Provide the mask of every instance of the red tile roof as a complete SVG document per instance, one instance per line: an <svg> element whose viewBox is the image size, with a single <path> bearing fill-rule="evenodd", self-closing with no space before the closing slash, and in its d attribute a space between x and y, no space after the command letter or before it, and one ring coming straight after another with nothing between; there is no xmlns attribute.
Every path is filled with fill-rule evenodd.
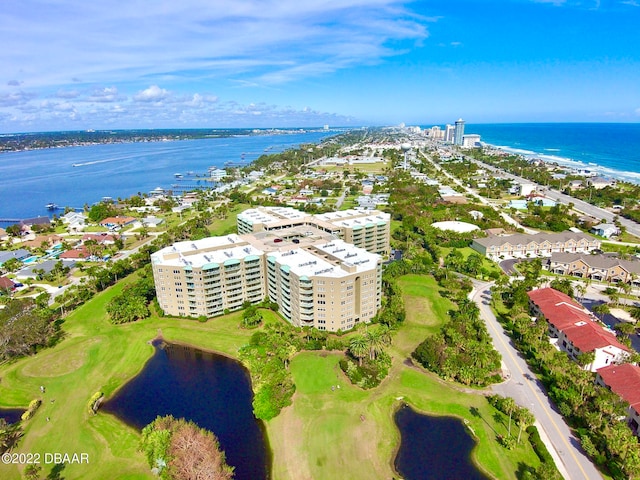
<svg viewBox="0 0 640 480"><path fill-rule="evenodd" d="M590 352L598 348L604 348L608 346L614 346L625 351L629 351L627 347L619 342L614 334L606 330L588 314L584 307L563 293L551 288L543 288L528 292L529 298L540 310L548 322L564 333L571 343L582 352Z"/></svg>
<svg viewBox="0 0 640 480"><path fill-rule="evenodd" d="M597 372L602 378L605 384L615 393L620 396L623 400L627 401L636 412L640 412L640 367L630 364L623 364L619 365L611 365L598 369Z"/></svg>
<svg viewBox="0 0 640 480"><path fill-rule="evenodd" d="M58 258L63 259L75 259L88 258L90 255L88 250L83 244L80 248L68 250L60 254Z"/></svg>
<svg viewBox="0 0 640 480"><path fill-rule="evenodd" d="M0 277L0 289L12 289L15 285L15 283L10 279L6 277Z"/></svg>

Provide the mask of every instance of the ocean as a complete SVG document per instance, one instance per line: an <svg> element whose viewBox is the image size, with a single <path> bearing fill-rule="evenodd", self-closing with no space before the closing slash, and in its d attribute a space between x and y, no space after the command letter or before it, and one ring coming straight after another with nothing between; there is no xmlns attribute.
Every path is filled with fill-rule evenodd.
<svg viewBox="0 0 640 480"><path fill-rule="evenodd" d="M595 171L604 176L613 177L634 183L640 183L640 123L543 123L539 124L465 124L465 134L480 134L482 142L531 158L539 158L549 162Z"/></svg>
<svg viewBox="0 0 640 480"><path fill-rule="evenodd" d="M306 143L317 143L336 132L316 131L305 133L246 136L161 142L120 143L58 148L4 153L0 154L0 219L21 219L62 213L62 210L48 211L46 205L51 202L62 207L82 208L86 204L91 205L104 197L125 198L138 193L148 193L157 187L169 189L174 185L195 185L197 180L196 175L204 175L210 166L224 167L225 162L244 162L249 163L265 153L274 153ZM0 227L5 227L13 222L1 222ZM175 173L183 174L183 179L177 180Z"/></svg>

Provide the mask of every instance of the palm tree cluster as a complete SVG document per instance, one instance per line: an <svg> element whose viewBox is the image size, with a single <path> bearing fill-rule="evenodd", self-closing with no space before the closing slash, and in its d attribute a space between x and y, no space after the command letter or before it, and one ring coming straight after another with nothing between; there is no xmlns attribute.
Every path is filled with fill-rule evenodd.
<svg viewBox="0 0 640 480"><path fill-rule="evenodd" d="M364 334L358 334L352 337L349 343L349 351L352 356L358 360L359 366L362 366L362 361L366 356L371 361L375 361L378 356L384 352L385 347L391 344L391 331L389 327L385 325L381 325L376 328L367 328Z"/></svg>
<svg viewBox="0 0 640 480"><path fill-rule="evenodd" d="M386 325L382 324L374 328L367 327L364 333L359 333L350 338L348 350L349 355L358 361L357 365L348 359L348 357L340 361L340 366L352 383L366 389L375 387L387 376L391 363L391 357L385 352L385 348L391 344L391 329Z"/></svg>

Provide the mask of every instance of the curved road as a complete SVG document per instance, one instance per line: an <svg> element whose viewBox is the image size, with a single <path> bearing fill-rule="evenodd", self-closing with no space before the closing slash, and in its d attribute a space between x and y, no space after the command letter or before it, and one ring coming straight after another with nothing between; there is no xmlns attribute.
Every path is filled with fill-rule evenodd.
<svg viewBox="0 0 640 480"><path fill-rule="evenodd" d="M475 301L486 324L496 349L502 356L504 370L507 377L506 381L492 387L492 391L505 396L512 397L518 405L528 408L535 416L538 429L561 473L568 480L586 480L603 479L601 474L582 450L579 441L572 433L547 396L542 386L512 343L510 338L504 331L489 306L491 297L490 288L493 282L482 282L474 281L474 289L470 294L470 298Z"/></svg>

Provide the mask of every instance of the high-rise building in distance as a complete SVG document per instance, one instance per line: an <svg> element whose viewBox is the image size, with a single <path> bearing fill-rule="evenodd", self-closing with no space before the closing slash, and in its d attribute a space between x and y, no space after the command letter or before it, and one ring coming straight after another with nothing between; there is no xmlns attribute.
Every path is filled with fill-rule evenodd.
<svg viewBox="0 0 640 480"><path fill-rule="evenodd" d="M457 145L462 145L463 143L464 129L465 121L461 118L455 122L454 144Z"/></svg>
<svg viewBox="0 0 640 480"><path fill-rule="evenodd" d="M455 128L453 125L447 124L446 123L444 137L444 141L448 143L452 143L454 142L454 138Z"/></svg>

